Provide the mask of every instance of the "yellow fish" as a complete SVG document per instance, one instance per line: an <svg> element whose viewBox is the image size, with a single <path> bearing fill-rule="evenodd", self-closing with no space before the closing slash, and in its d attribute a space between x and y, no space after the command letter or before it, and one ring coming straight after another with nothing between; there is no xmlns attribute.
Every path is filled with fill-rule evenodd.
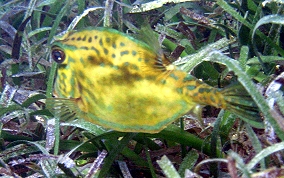
<svg viewBox="0 0 284 178"><path fill-rule="evenodd" d="M55 94L58 98L50 99L46 106L55 114L62 118L82 118L88 121L101 126L123 132L134 132L157 133L178 118L200 106L209 105L219 108L227 109L243 117L256 120L258 113L254 103L242 87L238 86L229 87L223 90L211 87L169 63L165 55L154 47L125 34L113 29L103 28L87 28L79 31L68 33L52 44L51 58L59 64L55 84Z"/></svg>

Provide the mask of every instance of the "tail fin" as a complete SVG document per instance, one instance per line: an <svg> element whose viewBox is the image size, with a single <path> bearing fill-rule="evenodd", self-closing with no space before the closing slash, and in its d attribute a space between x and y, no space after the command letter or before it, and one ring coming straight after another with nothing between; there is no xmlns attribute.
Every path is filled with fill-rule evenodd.
<svg viewBox="0 0 284 178"><path fill-rule="evenodd" d="M263 128L263 122L260 117L260 114L258 108L256 104L249 94L247 92L243 86L239 84L234 84L222 90L221 92L224 97L224 99L226 103L226 109L241 117L241 119L242 119L254 127L259 128Z"/></svg>

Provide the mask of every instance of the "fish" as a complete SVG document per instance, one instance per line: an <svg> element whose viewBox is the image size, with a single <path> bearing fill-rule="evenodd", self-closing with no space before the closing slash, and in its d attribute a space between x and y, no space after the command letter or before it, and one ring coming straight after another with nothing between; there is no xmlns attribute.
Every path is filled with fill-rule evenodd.
<svg viewBox="0 0 284 178"><path fill-rule="evenodd" d="M110 28L100 27L88 27L81 30L69 32L62 37L54 41L51 46L51 57L58 65L57 74L54 86L54 93L55 97L47 100L47 107L53 114L62 119L66 120L78 118L109 129L124 132L158 133L177 119L188 113L195 113L197 109L207 105L228 110L242 118L251 119L257 123L261 122L258 117L259 113L255 103L241 85L232 85L223 89L212 87L184 71L173 65L163 52L161 47L157 47L158 42L148 43L137 39L129 35ZM145 39L155 38L154 35L144 33ZM153 42L158 40L152 39Z"/></svg>

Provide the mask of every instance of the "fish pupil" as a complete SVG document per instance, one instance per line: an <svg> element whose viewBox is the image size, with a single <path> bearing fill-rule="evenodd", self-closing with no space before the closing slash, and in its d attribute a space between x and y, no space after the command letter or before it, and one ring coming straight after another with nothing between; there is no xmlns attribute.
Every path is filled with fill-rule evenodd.
<svg viewBox="0 0 284 178"><path fill-rule="evenodd" d="M63 63L65 59L65 54L62 50L58 49L54 49L53 51L52 49L52 57L55 62L59 63Z"/></svg>

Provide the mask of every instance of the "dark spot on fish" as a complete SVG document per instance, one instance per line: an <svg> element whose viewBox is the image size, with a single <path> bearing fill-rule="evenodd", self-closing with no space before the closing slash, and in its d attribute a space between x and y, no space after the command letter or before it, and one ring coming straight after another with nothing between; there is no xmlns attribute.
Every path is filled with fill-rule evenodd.
<svg viewBox="0 0 284 178"><path fill-rule="evenodd" d="M86 58L90 61L91 64L92 62L92 65L100 66L104 67L106 65L112 65L112 62L108 60L107 59L102 57L98 57L94 55L94 56L91 55Z"/></svg>
<svg viewBox="0 0 284 178"><path fill-rule="evenodd" d="M58 67L58 69L65 69L67 66L67 64L60 64Z"/></svg>
<svg viewBox="0 0 284 178"><path fill-rule="evenodd" d="M94 36L95 41L98 37L97 34L96 36Z"/></svg>
<svg viewBox="0 0 284 178"><path fill-rule="evenodd" d="M78 71L78 73L79 77L84 78L85 78L85 77L82 71Z"/></svg>
<svg viewBox="0 0 284 178"><path fill-rule="evenodd" d="M112 54L112 58L116 58L116 55L114 54Z"/></svg>
<svg viewBox="0 0 284 178"><path fill-rule="evenodd" d="M100 46L103 46L103 43L102 38L100 38L99 43Z"/></svg>
<svg viewBox="0 0 284 178"><path fill-rule="evenodd" d="M194 77L190 75L187 75L183 80L183 82L191 81L194 80Z"/></svg>
<svg viewBox="0 0 284 178"><path fill-rule="evenodd" d="M215 98L212 96L210 96L210 98L212 102L216 102Z"/></svg>
<svg viewBox="0 0 284 178"><path fill-rule="evenodd" d="M171 73L170 76L171 77L176 80L180 79L177 77L179 76L177 76L173 73Z"/></svg>
<svg viewBox="0 0 284 178"><path fill-rule="evenodd" d="M61 76L64 81L67 77L65 73L61 73L60 76L60 78Z"/></svg>
<svg viewBox="0 0 284 178"><path fill-rule="evenodd" d="M142 60L142 58L138 58L138 61L141 62Z"/></svg>
<svg viewBox="0 0 284 178"><path fill-rule="evenodd" d="M162 83L160 84L166 84L166 80L164 79L163 78L160 82Z"/></svg>
<svg viewBox="0 0 284 178"><path fill-rule="evenodd" d="M65 73L61 73L59 76L59 81L58 85L59 89L63 91L64 92L66 92L66 79L67 77Z"/></svg>
<svg viewBox="0 0 284 178"><path fill-rule="evenodd" d="M184 93L183 92L183 89L181 88L177 88L176 91L180 94Z"/></svg>
<svg viewBox="0 0 284 178"><path fill-rule="evenodd" d="M120 69L119 68L119 66L115 65L113 65L112 68L116 70Z"/></svg>
<svg viewBox="0 0 284 178"><path fill-rule="evenodd" d="M138 66L134 64L132 64L131 67L131 69L138 70L139 70Z"/></svg>
<svg viewBox="0 0 284 178"><path fill-rule="evenodd" d="M123 65L125 66L129 66L129 62L124 62Z"/></svg>
<svg viewBox="0 0 284 178"><path fill-rule="evenodd" d="M97 55L101 55L100 54L99 50L92 46L91 49L95 51L97 54Z"/></svg>
<svg viewBox="0 0 284 178"><path fill-rule="evenodd" d="M92 41L92 37L89 37L88 42L91 43Z"/></svg>
<svg viewBox="0 0 284 178"><path fill-rule="evenodd" d="M192 85L188 85L185 87L189 90L193 90L197 87L193 85Z"/></svg>
<svg viewBox="0 0 284 178"><path fill-rule="evenodd" d="M138 53L136 51L132 51L132 55L134 56Z"/></svg>
<svg viewBox="0 0 284 178"><path fill-rule="evenodd" d="M130 85L134 85L137 80L141 80L142 78L142 76L140 74L131 72L131 70L126 66L121 66L121 68L119 68L118 72L113 73L109 74L108 78L99 82L99 84L103 84L105 86L110 85L123 85L125 84ZM114 69L119 66L113 66Z"/></svg>
<svg viewBox="0 0 284 178"><path fill-rule="evenodd" d="M82 39L82 41L86 41L86 34Z"/></svg>
<svg viewBox="0 0 284 178"><path fill-rule="evenodd" d="M121 56L129 54L129 51L125 50L127 51L122 51L120 54Z"/></svg>
<svg viewBox="0 0 284 178"><path fill-rule="evenodd" d="M88 50L90 49L86 46L81 46L80 49Z"/></svg>
<svg viewBox="0 0 284 178"><path fill-rule="evenodd" d="M93 56L89 56L86 58L90 61L94 61L95 59L95 57Z"/></svg>
<svg viewBox="0 0 284 178"><path fill-rule="evenodd" d="M62 92L66 93L66 85L65 81L60 81L60 85L58 86L59 88L59 90L64 91Z"/></svg>
<svg viewBox="0 0 284 178"><path fill-rule="evenodd" d="M104 48L103 48L105 56L106 55L108 54L108 49Z"/></svg>
<svg viewBox="0 0 284 178"><path fill-rule="evenodd" d="M121 42L120 45L121 47L125 46L125 43Z"/></svg>
<svg viewBox="0 0 284 178"><path fill-rule="evenodd" d="M75 37L72 37L71 40L74 41L75 39Z"/></svg>
<svg viewBox="0 0 284 178"><path fill-rule="evenodd" d="M83 38L79 37L78 36L77 41L81 41L81 39Z"/></svg>
<svg viewBox="0 0 284 178"><path fill-rule="evenodd" d="M68 57L68 64L73 63L75 63L75 61L72 57Z"/></svg>
<svg viewBox="0 0 284 178"><path fill-rule="evenodd" d="M199 91L201 93L207 92L206 93L210 92L210 89L204 88L199 88L198 92Z"/></svg>
<svg viewBox="0 0 284 178"><path fill-rule="evenodd" d="M115 43L113 43L112 46L115 50L116 48L117 47Z"/></svg>
<svg viewBox="0 0 284 178"><path fill-rule="evenodd" d="M108 42L109 44L111 40L108 36L106 39L107 44Z"/></svg>
<svg viewBox="0 0 284 178"><path fill-rule="evenodd" d="M204 93L204 91L205 93L204 88L199 88L198 92L200 93Z"/></svg>

